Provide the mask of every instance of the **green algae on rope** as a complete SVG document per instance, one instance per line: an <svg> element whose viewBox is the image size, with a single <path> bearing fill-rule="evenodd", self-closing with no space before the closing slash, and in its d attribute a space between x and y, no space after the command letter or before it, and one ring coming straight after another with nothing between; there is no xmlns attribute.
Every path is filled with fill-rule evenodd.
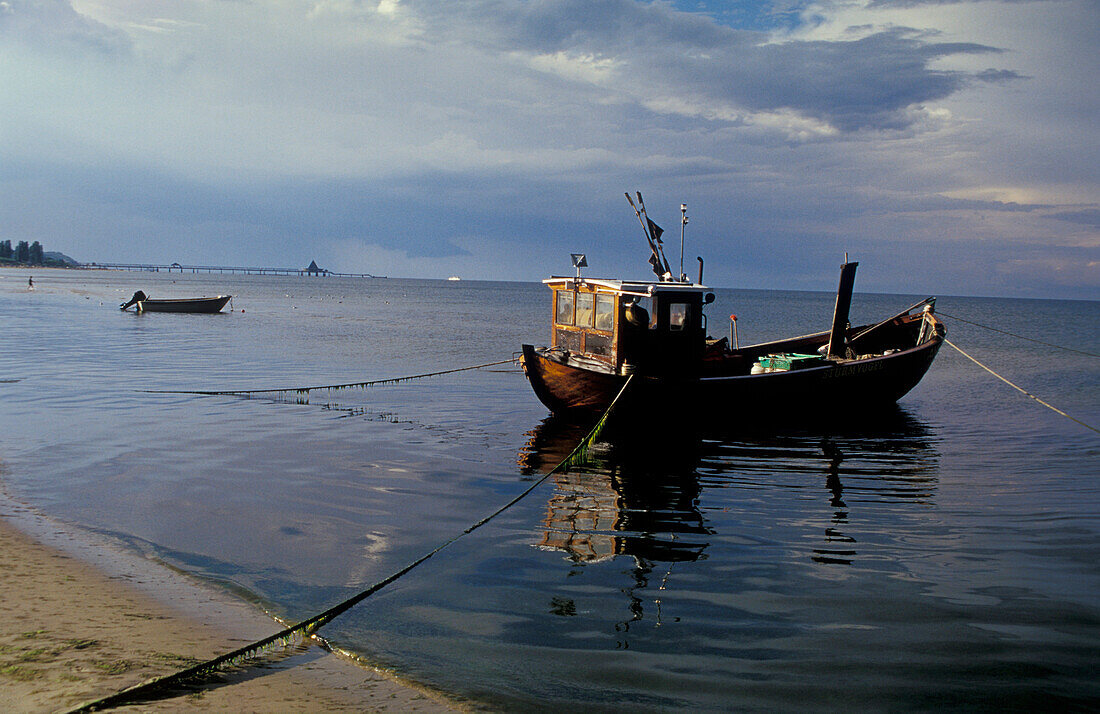
<svg viewBox="0 0 1100 714"><path fill-rule="evenodd" d="M495 511L384 579L327 610L267 637L207 661L165 676L154 678L70 710L67 714L79 714L107 709L138 701L152 699L156 693L208 676L227 666L238 665L277 644L285 646L297 638L312 638L327 648L327 643L315 634L318 629L388 585L392 583L452 544L484 525L516 504L540 486L553 474L567 471L572 467L585 461L589 448L599 437L609 417L632 382L634 375L630 375L601 417L587 434L562 461L516 496Z"/></svg>

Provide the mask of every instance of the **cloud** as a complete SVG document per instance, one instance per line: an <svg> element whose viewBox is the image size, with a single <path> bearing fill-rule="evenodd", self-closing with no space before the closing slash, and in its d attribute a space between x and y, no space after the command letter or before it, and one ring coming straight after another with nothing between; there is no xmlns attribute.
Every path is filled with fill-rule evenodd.
<svg viewBox="0 0 1100 714"><path fill-rule="evenodd" d="M679 12L671 3L628 0L302 1L145 3L125 0L68 3L0 3L18 18L0 16L0 184L0 220L11 233L87 259L181 259L180 246L209 254L189 262L281 263L288 249L334 264L359 256L365 272L536 279L557 256L581 250L601 273L644 277L644 255L622 191L642 189L661 224L675 223L682 200L693 215L687 238L718 284L829 289L835 277L820 268L847 249L896 266L879 287L932 279L985 294L1017 291L1026 273L983 269L1022 250L1087 263L1100 248L1100 233L1089 217L1098 208L1100 140L1094 127L1100 101L1094 91L1100 21L1095 0L940 4L818 0L781 6L782 22L739 21L716 3L712 14ZM979 274L913 270L931 251ZM1060 271L1089 281L1094 272Z"/></svg>
<svg viewBox="0 0 1100 714"><path fill-rule="evenodd" d="M105 55L125 54L130 48L129 39L125 33L109 27L75 11L67 0L3 0L0 4L0 43L20 43L51 52L84 51Z"/></svg>
<svg viewBox="0 0 1100 714"><path fill-rule="evenodd" d="M1006 81L1018 77L1012 70L989 70L978 73L932 69L933 62L950 55L998 53L996 48L973 43L936 43L914 30L891 28L854 39L809 41L792 38L780 41L765 33L726 28L704 17L675 11L671 6L620 0L598 3L581 0L535 3L514 0L486 0L456 5L417 1L402 4L418 16L427 37L529 57L530 66L567 80L599 87L616 101L638 103L656 111L714 120L750 120L754 114L769 115L790 112L844 131L905 128L912 120L907 108L948 96L975 81Z"/></svg>
<svg viewBox="0 0 1100 714"><path fill-rule="evenodd" d="M1100 229L1100 208L1092 208L1088 209L1073 211L1058 211L1050 213L1045 217L1053 219L1070 222L1093 228Z"/></svg>
<svg viewBox="0 0 1100 714"><path fill-rule="evenodd" d="M876 8L908 8L924 6L949 5L954 5L967 3L971 4L988 3L1018 3L1041 2L1054 2L1058 0L871 0L867 7Z"/></svg>

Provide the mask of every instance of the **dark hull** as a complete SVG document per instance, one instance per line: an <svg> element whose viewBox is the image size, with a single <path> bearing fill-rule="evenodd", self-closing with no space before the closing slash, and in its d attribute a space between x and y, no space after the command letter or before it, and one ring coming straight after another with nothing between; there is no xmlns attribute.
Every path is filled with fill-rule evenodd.
<svg viewBox="0 0 1100 714"><path fill-rule="evenodd" d="M137 312L206 313L207 314L220 312L232 297L227 295L208 298L202 298L151 300L138 301L134 306Z"/></svg>
<svg viewBox="0 0 1100 714"><path fill-rule="evenodd" d="M637 375L622 405L627 409L666 409L728 421L748 420L760 415L782 412L791 416L812 411L824 414L893 404L912 389L926 373L942 343L942 336L935 335L920 345L887 355L796 370L761 374L721 374L722 366L712 367L705 376L683 379ZM567 364L554 353L523 344L523 364L525 372L538 398L553 412L603 411L625 383L625 376ZM750 348L737 353L749 360L761 354L791 350L793 346L805 350L823 341L819 335Z"/></svg>

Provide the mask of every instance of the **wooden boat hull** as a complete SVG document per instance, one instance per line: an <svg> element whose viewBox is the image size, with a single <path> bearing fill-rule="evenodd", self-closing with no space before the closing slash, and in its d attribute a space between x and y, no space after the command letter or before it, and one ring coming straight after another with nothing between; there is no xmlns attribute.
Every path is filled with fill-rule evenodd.
<svg viewBox="0 0 1100 714"><path fill-rule="evenodd" d="M230 300L231 296L227 295L220 295L215 297L205 298L163 299L151 299L135 302L134 307L137 312L161 312L184 313L197 313L210 314L220 312Z"/></svg>
<svg viewBox="0 0 1100 714"><path fill-rule="evenodd" d="M710 374L689 378L658 377L639 374L625 398L625 409L672 410L673 414L700 414L725 421L751 419L757 415L781 412L790 416L811 411L822 413L856 410L893 404L912 389L926 373L942 343L942 335L936 334L917 346L885 355L838 362L827 362L819 366L796 370L758 374ZM626 376L570 365L553 351L524 344L523 349L523 368L538 398L553 412L603 411L626 382ZM824 341L816 335L744 350L741 354L747 359L770 352L793 351L791 347L809 348Z"/></svg>

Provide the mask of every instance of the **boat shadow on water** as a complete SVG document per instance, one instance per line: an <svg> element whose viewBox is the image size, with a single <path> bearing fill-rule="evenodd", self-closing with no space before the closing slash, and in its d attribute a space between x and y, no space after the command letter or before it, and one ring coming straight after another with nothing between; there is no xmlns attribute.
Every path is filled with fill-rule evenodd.
<svg viewBox="0 0 1100 714"><path fill-rule="evenodd" d="M656 562L674 563L702 559L711 543L721 536L722 518L708 516L709 501L726 502L738 493L719 493L719 489L743 489L758 500L761 490L775 501L793 490L818 511L823 500L833 512L822 537L807 555L817 563L851 565L858 556L856 539L846 534L854 508L887 506L918 507L932 503L938 478L939 456L933 431L903 408L892 404L883 410L843 420L806 418L792 423L751 422L694 428L686 424L657 436L623 420L611 420L583 464L552 476L554 490L549 498L538 547L563 551L571 562L582 565L632 555L640 572L648 572ZM587 433L590 425L550 415L531 431L516 460L526 476L548 472L561 462Z"/></svg>

